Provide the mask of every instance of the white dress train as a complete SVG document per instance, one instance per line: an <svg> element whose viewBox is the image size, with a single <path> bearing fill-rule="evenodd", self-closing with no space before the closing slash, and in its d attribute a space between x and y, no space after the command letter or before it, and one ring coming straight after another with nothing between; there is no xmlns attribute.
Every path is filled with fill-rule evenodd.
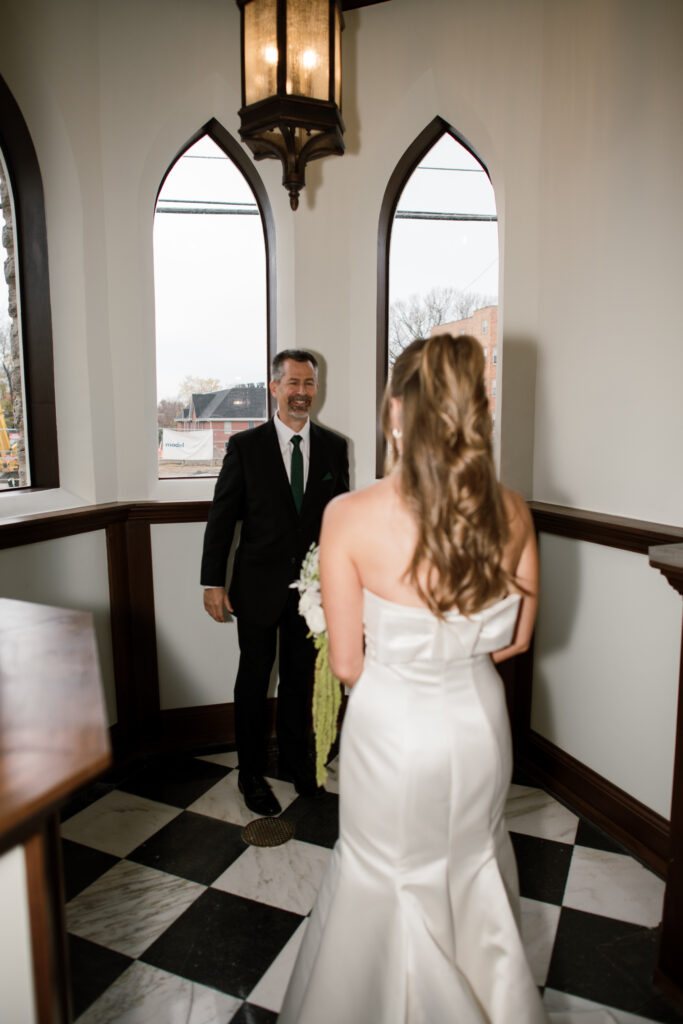
<svg viewBox="0 0 683 1024"><path fill-rule="evenodd" d="M342 734L340 756L340 833L310 919L279 1018L281 1024L545 1024L548 1019L528 965L518 929L517 866L502 815L511 775L511 743L503 687L489 654L511 641L521 599L513 594L469 618L451 612L442 621L426 609L399 605L364 591L366 651L364 671L350 695ZM579 1017L584 1024L611 1017L591 1014Z"/></svg>

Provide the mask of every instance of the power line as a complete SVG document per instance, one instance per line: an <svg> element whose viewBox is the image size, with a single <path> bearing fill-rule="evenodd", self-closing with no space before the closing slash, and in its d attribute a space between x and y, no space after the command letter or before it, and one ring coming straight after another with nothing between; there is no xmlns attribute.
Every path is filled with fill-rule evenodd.
<svg viewBox="0 0 683 1024"><path fill-rule="evenodd" d="M417 170L427 170L448 171L462 173L473 173L486 174L483 168L464 168L429 165L418 165Z"/></svg>
<svg viewBox="0 0 683 1024"><path fill-rule="evenodd" d="M421 211L400 210L395 213L395 219L405 219L439 221L487 222L497 222L497 215L437 212Z"/></svg>
<svg viewBox="0 0 683 1024"><path fill-rule="evenodd" d="M200 201L202 205L196 205L196 201L184 200L165 200L157 204L155 213L186 214L221 215L260 215L256 204L242 203L234 203L215 201Z"/></svg>
<svg viewBox="0 0 683 1024"><path fill-rule="evenodd" d="M196 154L186 153L181 155L181 159L190 159L221 160L228 159L227 155L221 154L222 155L212 154Z"/></svg>
<svg viewBox="0 0 683 1024"><path fill-rule="evenodd" d="M467 291L493 266L498 263L498 256L497 256L468 284L464 290Z"/></svg>
<svg viewBox="0 0 683 1024"><path fill-rule="evenodd" d="M254 209L240 209L236 208L232 209L209 209L198 207L175 208L158 206L155 212L164 214L201 215L258 215L258 210Z"/></svg>

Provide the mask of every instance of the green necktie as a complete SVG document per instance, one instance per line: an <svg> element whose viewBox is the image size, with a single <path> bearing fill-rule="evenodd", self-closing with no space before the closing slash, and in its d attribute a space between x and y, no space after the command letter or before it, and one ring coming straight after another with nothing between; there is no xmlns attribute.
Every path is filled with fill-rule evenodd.
<svg viewBox="0 0 683 1024"><path fill-rule="evenodd" d="M300 447L302 439L299 435L295 434L291 439L293 447L291 462L291 488L297 512L300 513L303 501L304 488L303 477L303 457Z"/></svg>

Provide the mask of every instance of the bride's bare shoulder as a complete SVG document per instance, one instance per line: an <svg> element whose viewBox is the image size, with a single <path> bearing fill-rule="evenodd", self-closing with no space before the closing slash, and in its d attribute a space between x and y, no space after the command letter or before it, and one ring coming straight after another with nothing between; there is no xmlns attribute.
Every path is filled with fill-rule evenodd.
<svg viewBox="0 0 683 1024"><path fill-rule="evenodd" d="M501 491L503 502L510 526L514 526L527 528L532 522L531 515L527 504L525 500L519 493L501 485Z"/></svg>
<svg viewBox="0 0 683 1024"><path fill-rule="evenodd" d="M333 499L326 507L324 517L326 524L340 527L356 520L356 518L370 516L373 512L381 509L389 495L390 487L387 479L383 479L365 488L340 495Z"/></svg>

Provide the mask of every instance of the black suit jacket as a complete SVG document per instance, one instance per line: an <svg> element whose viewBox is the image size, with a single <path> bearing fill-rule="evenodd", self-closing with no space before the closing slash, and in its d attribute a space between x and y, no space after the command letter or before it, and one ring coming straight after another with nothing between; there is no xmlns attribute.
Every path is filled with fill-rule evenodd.
<svg viewBox="0 0 683 1024"><path fill-rule="evenodd" d="M297 578L302 560L311 543L318 540L324 506L335 496L349 490L349 476L347 442L340 436L311 422L309 470L301 513L297 514L274 423L270 421L256 428L240 432L231 437L216 486L205 533L200 582L206 586L222 586L226 578L228 558L237 521L243 522L228 593L235 612L256 623L265 624L278 620L287 598L289 584Z"/></svg>

